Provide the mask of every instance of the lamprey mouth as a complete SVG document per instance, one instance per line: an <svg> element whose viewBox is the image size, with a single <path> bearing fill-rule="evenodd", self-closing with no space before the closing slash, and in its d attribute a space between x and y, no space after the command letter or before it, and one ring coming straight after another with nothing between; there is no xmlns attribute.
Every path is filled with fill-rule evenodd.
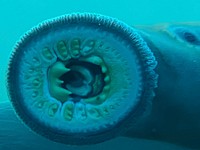
<svg viewBox="0 0 200 150"><path fill-rule="evenodd" d="M57 62L50 67L48 75L49 81L49 89L51 96L52 96L59 101L63 103L70 100L74 102L78 102L82 100L82 103L100 104L104 102L105 101L110 88L110 77L107 68L100 57L96 56L92 56L90 57L82 58L82 60L78 59L69 60L69 62ZM90 61L94 59L94 62ZM67 63L66 65L64 64Z"/></svg>
<svg viewBox="0 0 200 150"><path fill-rule="evenodd" d="M16 45L10 59L7 76L7 85L10 98L17 114L27 126L37 133L51 140L67 144L74 144L78 145L99 143L121 135L133 124L147 112L150 106L154 93L154 89L157 83L157 75L154 71L156 65L156 61L151 51L136 30L123 23L119 20L97 14L85 13L77 13L66 15L43 22L26 33Z"/></svg>

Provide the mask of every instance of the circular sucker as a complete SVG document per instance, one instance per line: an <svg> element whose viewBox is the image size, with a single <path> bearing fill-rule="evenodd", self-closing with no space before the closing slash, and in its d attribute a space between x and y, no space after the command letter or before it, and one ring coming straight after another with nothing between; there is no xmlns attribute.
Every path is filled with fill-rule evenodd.
<svg viewBox="0 0 200 150"><path fill-rule="evenodd" d="M43 22L26 33L17 43L10 58L7 75L7 86L9 95L16 112L26 125L39 134L54 141L69 144L74 144L78 145L99 143L121 135L125 132L132 123L142 116L148 108L154 95L154 91L157 81L157 76L154 70L156 66L156 61L151 51L136 30L116 19L98 14L86 13L77 13L66 15Z"/></svg>

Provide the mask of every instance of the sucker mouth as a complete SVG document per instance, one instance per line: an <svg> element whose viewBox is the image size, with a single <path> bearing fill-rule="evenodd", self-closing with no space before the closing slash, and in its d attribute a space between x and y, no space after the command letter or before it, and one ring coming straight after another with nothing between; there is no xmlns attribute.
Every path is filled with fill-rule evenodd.
<svg viewBox="0 0 200 150"><path fill-rule="evenodd" d="M62 68L55 68L54 64L50 67L48 77L51 81L52 76L53 76L52 72L56 72L57 70L55 69L62 69L67 71L62 73L64 74L60 74L58 78L54 79L55 80L60 82L62 84L55 84L55 82L50 82L49 84L50 93L52 93L52 96L56 98L59 101L64 102L68 100L71 100L75 102L79 102L81 100L85 100L87 103L87 98L97 97L101 92L103 92L103 88L106 86L109 86L109 81L105 82L108 77L109 79L109 77L108 73L104 71L104 74L102 71L104 66L103 61L100 57L95 56L95 57L91 56L91 58L95 58L101 60L102 64L96 64L78 59L73 59L66 62L58 62L64 64L60 66L64 67ZM52 90L52 86L58 86L58 85L65 90L67 91L65 92L67 93L63 93L63 99L58 96L55 90ZM68 93L68 98L66 98L65 94ZM102 94L106 94L106 92L105 92Z"/></svg>
<svg viewBox="0 0 200 150"><path fill-rule="evenodd" d="M26 33L16 45L8 67L7 79L9 96L17 114L27 126L37 133L47 138L60 143L80 145L99 143L111 139L120 135L128 130L131 124L141 118L151 103L154 95L154 89L157 84L157 75L154 70L157 63L153 54L142 38L136 30L116 19L97 14L85 13L74 13L49 20L40 24Z"/></svg>
<svg viewBox="0 0 200 150"><path fill-rule="evenodd" d="M73 92L72 92L74 96L79 96L82 98L87 98L92 97L97 95L102 91L105 84L104 79L105 75L101 70L101 66L96 65L91 63L78 61L73 63L70 65L69 63L66 67L71 69L71 71L65 74L59 78L65 82L62 85L62 87L66 88L71 91L75 91ZM99 83L97 86L97 82Z"/></svg>

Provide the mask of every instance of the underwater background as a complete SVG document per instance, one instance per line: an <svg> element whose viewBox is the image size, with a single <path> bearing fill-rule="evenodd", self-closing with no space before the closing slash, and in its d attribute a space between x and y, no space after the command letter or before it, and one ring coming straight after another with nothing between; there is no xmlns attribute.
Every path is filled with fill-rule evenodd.
<svg viewBox="0 0 200 150"><path fill-rule="evenodd" d="M103 149L120 150L122 149L127 150L131 149L138 150L149 150L153 149L160 150L187 150L187 148L183 148L175 145L154 141L150 141L139 139L119 138L100 144L89 146L82 146L78 147L74 146L69 146L52 142L37 135L31 136L31 139L27 134L32 134L27 131L27 128L20 128L21 124L17 124L18 122L14 114L11 110L8 116L2 116L3 108L3 102L8 101L5 78L8 60L13 47L15 43L20 37L25 32L42 21L65 14L76 12L91 12L111 16L123 21L129 25L147 25L173 22L196 22L200 21L200 2L197 0L100 0L51 0L47 1L35 0L28 1L22 0L0 0L0 54L0 150L23 150L27 149L34 150L42 150L44 149L53 150L57 149L62 150L82 150ZM37 138L41 139L41 143L36 143L33 141ZM15 130L18 128L24 130Z"/></svg>

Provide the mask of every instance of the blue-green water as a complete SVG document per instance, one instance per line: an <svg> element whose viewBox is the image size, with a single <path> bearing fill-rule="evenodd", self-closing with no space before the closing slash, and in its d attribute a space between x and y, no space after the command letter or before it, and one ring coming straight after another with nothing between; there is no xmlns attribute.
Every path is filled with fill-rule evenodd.
<svg viewBox="0 0 200 150"><path fill-rule="evenodd" d="M1 95L1 101L7 100L7 98L4 94L6 93L5 86L5 71L9 55L11 51L13 46L22 34L28 30L42 21L46 19L52 18L61 15L74 12L92 12L99 13L110 16L115 17L125 22L130 25L152 24L170 22L182 22L199 21L200 17L199 12L200 4L198 0L157 0L152 1L150 0L125 0L127 1L119 0L115 1L113 0L107 1L109 0L81 0L77 1L67 0L68 1L60 0L41 1L37 0L28 1L22 0L15 1L11 0L0 0L0 20L1 18L0 43L1 54L0 56L1 64L0 68L1 72L0 76L2 80L0 82L2 86L0 86Z"/></svg>
<svg viewBox="0 0 200 150"><path fill-rule="evenodd" d="M9 53L10 55L13 46L22 34L43 20L55 17L61 15L74 12L90 12L99 13L117 18L125 22L130 25L136 25L153 24L169 22L192 22L200 20L200 2L197 0L161 0L129 0L125 1L119 0L115 1L113 0L107 1L109 0L81 0L77 1L67 0L55 0L44 1L34 0L30 1L20 0L16 1L10 0L0 0L0 17L1 21L0 26L1 27L0 34L0 86L0 102L8 101L5 85L5 74L8 61ZM66 146L50 142L50 147L47 149L51 150L56 149L56 146L63 150L65 146L67 149L87 150L96 149L111 149L115 150L122 149L127 149L144 150L148 149L169 150L182 150L186 148L180 148L173 145L160 143L156 142L149 142L141 140L137 140L121 138L103 143L95 146L73 147ZM0 148L4 143L2 142L6 139L12 143L13 137L17 137L18 133L20 137L20 131L14 131L8 135L0 136ZM39 145L35 144L35 149L40 149L40 146L44 148L48 148L48 142L44 140L44 145ZM13 146L8 146L4 149L13 150L16 148ZM23 147L19 147L16 143L17 150L25 149ZM6 126L6 124L0 123L0 127L2 125Z"/></svg>

